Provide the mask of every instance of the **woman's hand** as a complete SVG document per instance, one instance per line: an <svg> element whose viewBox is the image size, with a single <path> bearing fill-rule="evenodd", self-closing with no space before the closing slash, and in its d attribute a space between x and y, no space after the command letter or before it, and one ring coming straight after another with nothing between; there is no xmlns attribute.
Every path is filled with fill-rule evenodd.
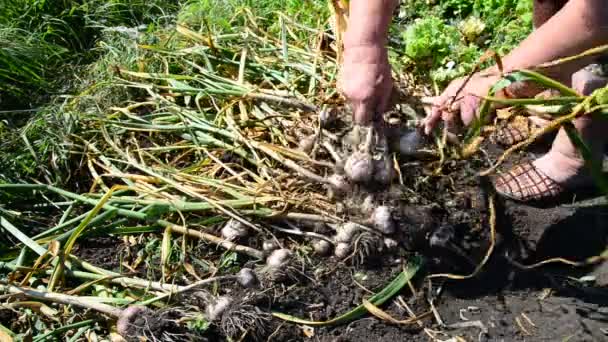
<svg viewBox="0 0 608 342"><path fill-rule="evenodd" d="M398 4L397 0L356 1L349 1L349 24L344 35L344 48L343 59L338 80L338 88L345 97L353 112L353 120L356 124L367 125L384 113L388 106L392 88L391 68L388 59L387 48L389 28L393 11Z"/></svg>
<svg viewBox="0 0 608 342"><path fill-rule="evenodd" d="M451 82L441 95L432 99L431 109L430 113L423 122L425 134L429 134L440 121L444 121L448 128L453 127L459 120L464 126L468 126L477 116L482 97L487 96L489 89L498 81L499 77L487 72L475 74L463 87L466 78L460 78Z"/></svg>
<svg viewBox="0 0 608 342"><path fill-rule="evenodd" d="M383 46L377 45L365 45L345 48L344 53L344 58L338 81L338 88L346 98L353 112L353 119L356 124L366 125L375 120L377 115L381 115L388 107L393 85L391 74L391 69L386 50Z"/></svg>

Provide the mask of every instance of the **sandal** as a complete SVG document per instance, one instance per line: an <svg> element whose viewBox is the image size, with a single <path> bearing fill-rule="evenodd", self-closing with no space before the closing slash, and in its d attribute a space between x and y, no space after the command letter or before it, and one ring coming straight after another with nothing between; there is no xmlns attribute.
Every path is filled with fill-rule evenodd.
<svg viewBox="0 0 608 342"><path fill-rule="evenodd" d="M567 201L570 202L583 199L597 195L597 189L592 181L587 182L580 179L570 182L566 185L558 183L549 177L530 162L517 165L506 172L498 175L494 180L494 187L497 194L517 202L543 207L563 204Z"/></svg>
<svg viewBox="0 0 608 342"><path fill-rule="evenodd" d="M524 126L509 124L504 127L496 131L494 135L494 142L504 146L511 146L524 140L528 138L532 134L532 130L527 126Z"/></svg>
<svg viewBox="0 0 608 342"><path fill-rule="evenodd" d="M507 147L525 140L537 130L548 124L550 117L542 110L543 106L533 106L529 105L519 109L508 109L501 112L499 109L497 112L497 118L503 121L500 128L497 129L492 136L493 142ZM560 95L553 90L549 89L538 94L533 98L540 99L548 99ZM544 109L547 110L549 106ZM540 112L537 111L541 108Z"/></svg>
<svg viewBox="0 0 608 342"><path fill-rule="evenodd" d="M507 147L511 146L527 139L537 130L541 129L549 123L549 121L543 118L532 116L515 115L507 119L508 121L495 131L492 137L493 142ZM546 139L551 139L549 138L555 134L549 134Z"/></svg>
<svg viewBox="0 0 608 342"><path fill-rule="evenodd" d="M565 192L565 188L550 178L537 168L531 162L527 162L516 166L507 172L501 174L495 179L494 184L497 194L519 202L537 202L551 200L558 198Z"/></svg>

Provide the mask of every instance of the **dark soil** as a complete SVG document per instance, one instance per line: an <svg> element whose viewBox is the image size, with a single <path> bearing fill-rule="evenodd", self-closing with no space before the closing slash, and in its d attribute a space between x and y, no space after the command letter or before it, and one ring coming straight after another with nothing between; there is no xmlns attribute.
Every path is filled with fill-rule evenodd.
<svg viewBox="0 0 608 342"><path fill-rule="evenodd" d="M423 276L437 272L452 272L469 275L487 252L489 237L487 197L489 191L487 181L477 179L472 175L483 166L477 163L446 165L445 177L433 179L425 184L406 184L422 196L401 207L400 226L408 232L405 246L424 255L425 265L412 282L419 292L414 297L408 288L400 293L413 311L419 314L428 311L430 296L444 325L440 326L434 316L421 320L419 324L397 325L384 322L370 315L340 326L314 329L314 333L292 324L278 325L272 341L431 341L430 333L439 341L455 341L454 336L468 341L608 341L608 291L602 290L608 279L608 266L573 267L558 263L525 270L523 266L555 257L578 261L601 254L607 246L608 222L605 218L608 208L601 200L578 202L574 205L560 205L548 208L537 208L499 199L497 203L497 242L493 255L479 275L471 280L425 280ZM305 287L293 288L288 294L276 299L273 310L312 320L328 320L359 305L361 300L382 289L400 270L400 262L407 258L406 254L403 259L386 257L355 269L340 263L335 270ZM382 308L399 320L408 319L408 312L394 301ZM429 246L429 238L435 234L450 242L440 246ZM419 179L422 167L409 167L406 179ZM501 150L495 146L483 146L494 159ZM595 284L577 281L583 275L594 275ZM456 327L451 325L478 320L480 326ZM527 153L522 158L533 158L535 154Z"/></svg>
<svg viewBox="0 0 608 342"><path fill-rule="evenodd" d="M602 264L594 267L574 267L556 263L532 269L524 267L556 256L578 261L600 254L606 248L608 239L608 208L601 199L541 209L498 199L496 209L497 240L492 256L479 274L471 280L425 279L426 275L439 272L470 274L481 261L490 245L488 195L491 191L486 180L474 176L486 163L480 159L475 161L449 162L441 175L420 183L420 177L427 173L422 164L411 160L401 160L405 187L386 191L382 200L399 202L399 223L401 231L401 252L369 257L361 263L313 260L314 267L306 267L302 279L275 286L264 293L270 299L259 306L264 310L268 309L310 320L327 320L353 309L372 293L379 291L399 273L405 263L414 253L422 255L425 263L412 282L416 295L407 286L399 295L417 315L429 311L431 298L443 325L432 314L415 324L397 325L388 323L369 315L343 325L311 329L274 319L265 340L275 341L442 341L491 341L608 341L608 292L602 289L608 282L608 267ZM117 267L116 241L96 241L80 246L79 253L83 258L109 268ZM381 307L396 319L408 319L408 312L394 300ZM483 146L493 160L500 151L496 146ZM577 280L583 275L594 275L595 283ZM476 321L476 326L460 327L456 325ZM535 154L527 153L523 157L532 158ZM436 245L428 243L434 236Z"/></svg>
<svg viewBox="0 0 608 342"><path fill-rule="evenodd" d="M116 237L96 237L94 238L84 238L80 240L74 252L75 255L96 266L113 271L118 271L120 267L120 251L122 244L121 239Z"/></svg>

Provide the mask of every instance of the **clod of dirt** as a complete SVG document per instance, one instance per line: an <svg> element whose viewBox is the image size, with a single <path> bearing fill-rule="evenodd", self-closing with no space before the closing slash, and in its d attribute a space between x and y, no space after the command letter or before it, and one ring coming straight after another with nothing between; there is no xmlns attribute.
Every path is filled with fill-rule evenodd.
<svg viewBox="0 0 608 342"><path fill-rule="evenodd" d="M400 206L395 214L396 220L399 226L397 230L398 237L397 240L402 241L408 250L419 251L425 251L430 247L429 239L431 235L443 222L445 214L444 210L437 206L432 205L430 206Z"/></svg>
<svg viewBox="0 0 608 342"><path fill-rule="evenodd" d="M453 226L449 225L443 225L436 230L432 233L429 239L429 245L432 247L438 247L442 248L447 247L448 243L453 240L455 236L455 232Z"/></svg>
<svg viewBox="0 0 608 342"><path fill-rule="evenodd" d="M374 181L379 184L386 185L391 183L395 175L395 173L392 162L388 156L383 156L379 160L374 161Z"/></svg>
<svg viewBox="0 0 608 342"><path fill-rule="evenodd" d="M236 220L230 219L224 226L221 231L222 237L227 240L232 241L248 236L249 232L247 227L242 223Z"/></svg>
<svg viewBox="0 0 608 342"><path fill-rule="evenodd" d="M414 154L420 147L422 141L420 132L417 130L407 132L402 135L399 140L399 153L406 156Z"/></svg>

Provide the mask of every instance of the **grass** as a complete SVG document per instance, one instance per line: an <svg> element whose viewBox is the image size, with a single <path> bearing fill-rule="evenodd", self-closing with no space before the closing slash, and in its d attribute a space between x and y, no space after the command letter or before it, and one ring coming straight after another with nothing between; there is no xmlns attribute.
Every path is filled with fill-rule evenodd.
<svg viewBox="0 0 608 342"><path fill-rule="evenodd" d="M242 4L225 23L198 22L194 19L206 10L205 3L186 4L176 17L184 18L179 26L167 25L142 30L101 28L95 44L98 57L93 63L79 65L79 79L72 95L54 98L52 102L22 120L8 120L4 130L3 149L9 153L3 155L2 220L10 235L1 241L5 270L18 271L21 265L36 268L32 283L48 278L47 291L68 291L74 282L83 286L89 281L100 281L93 274L108 275L108 271L80 264L63 263L72 258L71 245L88 236L120 235L141 236L141 232L151 232L163 236L162 241L151 237L138 262L148 264L148 278L172 282L187 275L184 258L194 265L190 270L203 276L212 268L224 273L243 259L234 252L256 259L263 257L259 250L219 239L212 230L228 218L238 219L258 230L262 218L279 215L283 205L293 205L296 210L285 217L299 213L322 217L324 200L313 187L301 182L289 185L269 182L273 177L286 178L289 168L311 167L308 158L294 149L295 142L281 129L311 120L303 115L302 108L310 110L335 96L328 85L335 80L336 68L330 56L316 49L315 39L301 40L304 35L320 36L324 23L309 27L300 23L297 28L288 14L271 12L273 17L261 17ZM89 286L88 295L100 295L93 289L102 287L106 297L149 300L158 296L154 293L147 294L132 282ZM60 331L71 325L67 321L54 323L38 316L38 328L33 332L41 339L52 331ZM192 242L197 240L221 248L207 248L202 255L193 252ZM312 203L300 203L295 194L309 191L317 198ZM61 244L59 256L50 254L56 243ZM240 159L221 161L227 153L236 155ZM37 206L27 208L34 198ZM226 30L216 25L227 23ZM292 110L283 112L285 104ZM88 329L96 329L92 321Z"/></svg>

